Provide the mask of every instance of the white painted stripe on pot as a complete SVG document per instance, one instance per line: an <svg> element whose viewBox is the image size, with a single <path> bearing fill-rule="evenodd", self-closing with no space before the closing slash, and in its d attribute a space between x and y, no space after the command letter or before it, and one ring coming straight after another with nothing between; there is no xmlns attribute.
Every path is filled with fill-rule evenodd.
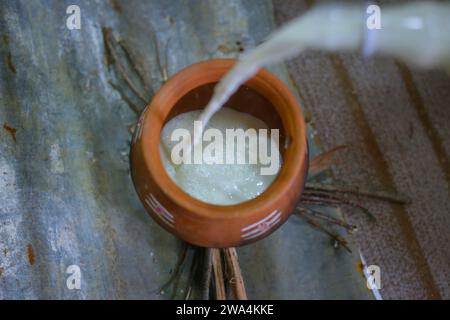
<svg viewBox="0 0 450 320"><path fill-rule="evenodd" d="M276 214L277 214L278 210L274 210L274 211L264 218L257 222L253 224L248 226L241 229L241 231L246 231L254 227L255 227L259 224L271 218L272 217Z"/></svg>

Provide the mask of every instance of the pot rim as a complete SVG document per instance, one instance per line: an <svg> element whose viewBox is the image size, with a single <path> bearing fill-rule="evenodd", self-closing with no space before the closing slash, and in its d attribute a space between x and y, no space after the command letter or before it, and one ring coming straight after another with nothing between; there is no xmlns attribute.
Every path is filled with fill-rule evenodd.
<svg viewBox="0 0 450 320"><path fill-rule="evenodd" d="M279 113L287 136L292 139L289 148L296 149L287 151L278 175L265 191L257 197L237 204L227 205L210 204L197 199L188 194L172 180L164 168L161 158L159 145L154 142L160 140L160 135L169 113L173 106L185 95L193 89L206 84L217 82L226 74L238 60L232 59L211 59L193 64L183 69L170 78L159 90L142 114L142 141L144 162L150 174L164 195L178 206L183 207L198 219L227 220L248 216L264 210L276 202L282 201L301 172L307 157L306 126L299 103L290 91L286 84L277 77L265 69L261 69L249 80L245 84L269 100ZM283 108L288 107L284 116L279 112L280 106L274 104L266 94L255 89L249 83L256 81L272 90L284 104ZM198 76L213 73L220 73L221 77L207 78ZM176 92L177 100L167 109L167 103Z"/></svg>

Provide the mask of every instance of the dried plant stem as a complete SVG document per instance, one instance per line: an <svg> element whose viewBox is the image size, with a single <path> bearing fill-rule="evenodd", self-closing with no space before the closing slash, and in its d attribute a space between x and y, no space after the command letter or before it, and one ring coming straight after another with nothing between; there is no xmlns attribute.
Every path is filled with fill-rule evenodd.
<svg viewBox="0 0 450 320"><path fill-rule="evenodd" d="M140 114L140 110L122 91L122 90L111 81L108 81L112 88L118 92L121 98L122 99L127 103L131 110L137 114L138 115Z"/></svg>
<svg viewBox="0 0 450 320"><path fill-rule="evenodd" d="M166 42L164 51L165 61L164 65L161 67L160 68L162 73L162 77L163 85L169 79L168 68L168 50L170 41L170 37Z"/></svg>
<svg viewBox="0 0 450 320"><path fill-rule="evenodd" d="M410 203L410 199L405 196L395 193L388 192L383 190L377 190L373 188L362 187L349 185L335 184L326 184L311 182L307 182L305 187L305 191L323 191L328 192L345 194L346 193L358 195L382 200L400 204L406 204Z"/></svg>
<svg viewBox="0 0 450 320"><path fill-rule="evenodd" d="M366 208L359 204L349 199L337 196L338 195L325 193L326 194L312 194L304 193L300 202L306 204L326 206L333 206L338 207L344 205L349 206L360 209L364 213L372 220L376 220L375 216Z"/></svg>
<svg viewBox="0 0 450 320"><path fill-rule="evenodd" d="M226 296L224 280L223 275L222 261L220 251L220 249L213 248L212 250L211 248L212 256L212 263L214 276L215 292L215 296L216 300L226 300Z"/></svg>
<svg viewBox="0 0 450 320"><path fill-rule="evenodd" d="M185 296L185 300L189 300L190 298L190 297L192 290L192 286L189 286Z"/></svg>
<svg viewBox="0 0 450 320"><path fill-rule="evenodd" d="M194 281L195 272L200 262L199 256L201 252L200 253L199 248L195 247L193 247L194 251L193 257L190 269L187 283L186 288L185 300L189 299Z"/></svg>
<svg viewBox="0 0 450 320"><path fill-rule="evenodd" d="M138 77L140 81L146 89L150 89L151 90L147 85L143 75L140 69L133 61L135 60L134 56L128 48L128 46L125 41L125 40L122 39L118 41L118 43L124 52L134 71Z"/></svg>
<svg viewBox="0 0 450 320"><path fill-rule="evenodd" d="M354 232L358 229L355 225L351 225L340 219L332 217L316 210L311 209L309 208L301 207L297 207L297 212L300 214L304 214L306 213L329 222L340 226L344 228L349 232L352 233Z"/></svg>
<svg viewBox="0 0 450 320"><path fill-rule="evenodd" d="M352 252L350 248L349 248L346 240L342 237L330 231L320 224L306 215L302 215L302 216L305 220L307 222L314 227L320 231L326 234L333 240L343 246L347 251L351 253ZM304 210L304 208L300 208L300 210Z"/></svg>
<svg viewBox="0 0 450 320"><path fill-rule="evenodd" d="M188 244L186 242L182 242L182 246L176 265L172 274L168 281L159 289L159 293L160 293L166 290L180 275L180 273L186 257L188 248Z"/></svg>
<svg viewBox="0 0 450 320"><path fill-rule="evenodd" d="M157 65L159 69L162 80L162 83L165 83L168 79L168 75L167 56L169 40L167 40L164 50L165 60L165 61L164 65L161 61L159 46L157 37L154 29L150 24L152 42L155 50L156 60Z"/></svg>
<svg viewBox="0 0 450 320"><path fill-rule="evenodd" d="M247 296L241 271L238 260L237 252L236 252L235 248L228 248L226 249L222 249L227 267L227 268L231 273L231 279L229 279L230 284L231 283L235 299L240 300L247 300Z"/></svg>
<svg viewBox="0 0 450 320"><path fill-rule="evenodd" d="M203 263L202 272L201 287L202 293L201 295L203 300L209 300L210 295L210 291L212 270L212 249L208 248L204 248L204 259Z"/></svg>
<svg viewBox="0 0 450 320"><path fill-rule="evenodd" d="M174 278L173 283L173 288L172 293L170 297L170 299L175 299L178 290L179 284L179 283L181 276L182 273L185 265L186 264L182 263L178 272L179 275L178 276Z"/></svg>
<svg viewBox="0 0 450 320"><path fill-rule="evenodd" d="M340 146L335 147L318 155L314 158L312 160L309 167L308 174L311 177L319 174L330 167L333 164L334 160L334 156L336 155L337 151L347 148L348 147L344 145L340 145Z"/></svg>
<svg viewBox="0 0 450 320"><path fill-rule="evenodd" d="M120 62L117 62L118 60L116 53L115 54L114 50L111 51L115 61L118 68L119 72L126 82L131 89L142 102L146 103L144 104L148 103L148 99L147 99L142 95L141 95L139 91L135 86L132 81L127 74L123 66Z"/></svg>
<svg viewBox="0 0 450 320"><path fill-rule="evenodd" d="M110 60L115 63L121 76L122 76L127 84L130 88L136 95L140 99L145 103L147 103L148 99L141 95L139 91L135 86L133 82L129 77L121 61L121 60L116 51L115 45L118 44L123 51L123 46L120 45L118 40L114 36L110 28L103 28L103 36L105 37L104 41L107 47L108 56ZM132 60L127 60L134 69L138 68L134 64ZM126 58L128 53L125 53Z"/></svg>

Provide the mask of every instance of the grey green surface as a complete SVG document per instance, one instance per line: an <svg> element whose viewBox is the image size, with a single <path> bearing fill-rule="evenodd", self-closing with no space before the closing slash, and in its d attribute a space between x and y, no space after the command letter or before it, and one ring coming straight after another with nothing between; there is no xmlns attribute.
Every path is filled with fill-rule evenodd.
<svg viewBox="0 0 450 320"><path fill-rule="evenodd" d="M156 30L156 39L161 60L167 55L168 74L173 74L182 68L198 61L216 57L236 57L238 53L235 42L240 41L245 49L255 46L274 28L271 1L4 1L0 3L1 62L0 73L0 123L17 129L16 142L5 129L0 128L0 298L39 299L51 298L72 299L149 299L168 298L155 292L169 277L178 253L179 241L159 227L146 213L135 192L129 175L128 154L131 134L129 129L138 118L129 105L141 109L146 105L132 93L113 65L107 67L102 27L110 27L118 38L125 40L133 59L144 77L145 86L137 83L138 90L148 101L161 84L162 77L157 61L152 29ZM358 252L353 245L353 255L333 248L328 238L310 227L296 217L292 217L284 226L266 239L238 250L249 298L346 298L365 299L371 297L364 280L357 270ZM81 9L82 30L67 30L66 25L66 9L69 4L78 4ZM66 267L79 264L82 274L81 290L69 290L66 285ZM271 69L284 80L290 82L283 65ZM136 81L136 74L130 74L132 81ZM318 147L311 142L312 152Z"/></svg>

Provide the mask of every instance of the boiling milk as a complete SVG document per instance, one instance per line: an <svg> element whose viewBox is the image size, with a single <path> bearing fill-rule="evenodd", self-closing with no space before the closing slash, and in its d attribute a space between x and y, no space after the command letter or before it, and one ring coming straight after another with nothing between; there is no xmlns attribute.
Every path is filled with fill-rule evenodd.
<svg viewBox="0 0 450 320"><path fill-rule="evenodd" d="M256 197L266 190L276 177L281 165L281 156L277 147L271 147L271 141L266 141L270 153L272 158L277 157L275 175L261 175L261 169L262 165L258 154L256 154L257 164L211 164L214 152L206 152L207 147L211 142L201 142L204 148L202 164L189 164L183 163L178 165L174 163L172 155L175 146L180 143L180 140L172 141L171 136L175 129L186 129L193 135L193 122L199 117L201 110L183 113L173 118L164 126L161 134L160 153L167 172L175 183L194 198L216 205L230 205L240 203ZM252 128L257 130L262 129L268 129L267 125L259 119L253 116L227 108L223 108L212 117L205 129L213 128L219 130L223 137L223 159L226 159L227 153L225 144L226 140L226 129L241 129L246 130ZM245 152L248 159L250 152L255 152L254 148L249 148L249 139L245 140L245 149L241 150L234 148L234 160L239 156L238 152ZM258 135L258 142L262 139L271 140L271 135Z"/></svg>

